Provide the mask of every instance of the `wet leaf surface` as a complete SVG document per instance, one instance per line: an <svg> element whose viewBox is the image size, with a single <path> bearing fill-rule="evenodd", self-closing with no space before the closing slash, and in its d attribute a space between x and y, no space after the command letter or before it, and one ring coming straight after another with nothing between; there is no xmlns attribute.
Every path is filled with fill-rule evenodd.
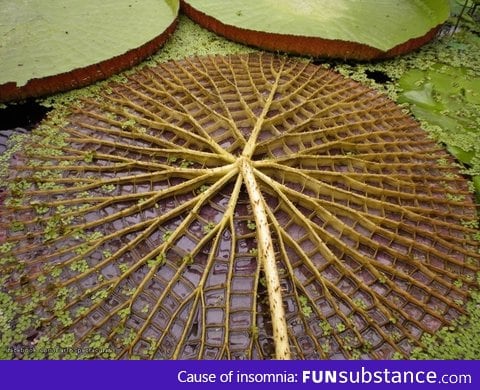
<svg viewBox="0 0 480 390"><path fill-rule="evenodd" d="M253 0L231 1L227 8L222 0L182 0L181 5L184 12L195 21L206 28L235 41L273 51L283 51L312 56L329 57L367 60L375 58L393 57L415 49L427 42L435 36L435 28L445 22L450 13L448 1L442 0L406 0L397 2L364 0L360 2L339 0L303 0L299 1L277 0Z"/></svg>
<svg viewBox="0 0 480 390"><path fill-rule="evenodd" d="M2 1L0 17L0 59L0 102L19 100L31 97L36 97L86 86L129 68L151 55L163 44L174 29L179 7L179 0L153 0L135 1L117 0L113 1L71 0L67 3L56 0L46 2L24 1Z"/></svg>
<svg viewBox="0 0 480 390"><path fill-rule="evenodd" d="M68 336L73 348L108 347L112 357L173 358L189 359L250 358L266 359L278 356L279 337L286 337L291 358L391 358L396 352L407 357L424 332L433 333L459 316L479 266L478 243L472 239L476 214L470 191L448 154L432 141L400 108L382 95L336 73L306 62L264 54L192 58L141 70L125 83L113 84L100 97L78 103L64 121L45 121L26 145L26 152L15 156L0 217L3 291L19 301L35 298L30 310L40 319L33 342L26 336L16 343L29 346L43 339L52 343ZM281 296L281 309L271 307L277 296ZM280 286L270 292L276 276ZM285 323L285 335L276 325ZM269 265L269 249L274 256Z"/></svg>

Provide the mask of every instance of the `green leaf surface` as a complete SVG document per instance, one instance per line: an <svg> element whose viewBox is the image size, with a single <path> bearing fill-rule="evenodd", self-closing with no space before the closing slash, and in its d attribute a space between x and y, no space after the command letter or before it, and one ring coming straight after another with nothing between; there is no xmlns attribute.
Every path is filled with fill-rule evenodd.
<svg viewBox="0 0 480 390"><path fill-rule="evenodd" d="M480 137L478 132L479 120L476 114L480 109L480 79L466 67L453 67L446 64L438 63L432 65L429 70L420 70L414 69L406 73L399 81L399 86L402 91L399 96L399 103L409 103L415 116L441 129L437 137L442 142L446 144L448 150L462 163L471 164L480 144Z"/></svg>
<svg viewBox="0 0 480 390"><path fill-rule="evenodd" d="M31 79L52 76L92 65L122 54L141 46L158 36L172 24L178 13L178 0L71 0L67 2L59 0L40 1L24 0L15 1L7 0L0 0L0 85L10 82L15 82L19 88L24 85Z"/></svg>
<svg viewBox="0 0 480 390"><path fill-rule="evenodd" d="M282 0L241 0L230 1L228 6L221 0L189 0L185 3L225 24L249 30L308 37L355 42L386 51L413 38L421 37L434 27L444 22L449 17L449 4L447 0L414 0L392 1L363 0L359 1L347 0L300 0L296 1Z"/></svg>
<svg viewBox="0 0 480 390"><path fill-rule="evenodd" d="M472 180L474 184L474 187L477 194L480 194L480 176L474 176Z"/></svg>

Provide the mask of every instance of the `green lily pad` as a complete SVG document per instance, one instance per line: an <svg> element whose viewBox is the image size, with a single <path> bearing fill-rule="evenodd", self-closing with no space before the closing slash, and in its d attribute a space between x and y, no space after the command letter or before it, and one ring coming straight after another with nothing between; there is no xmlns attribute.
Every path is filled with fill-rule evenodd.
<svg viewBox="0 0 480 390"><path fill-rule="evenodd" d="M438 127L437 138L446 145L448 150L462 163L471 164L476 153L480 152L480 137L478 130L480 123L477 114L480 110L480 78L472 75L468 68L462 67L455 67L440 63L436 63L428 70L412 70L406 73L399 81L399 86L402 91L399 95L399 103L409 103L412 111L417 118Z"/></svg>
<svg viewBox="0 0 480 390"><path fill-rule="evenodd" d="M14 100L79 87L109 76L138 62L155 51L162 45L173 30L179 7L178 0L105 0L100 2L93 0L72 0L67 3L60 0L40 1L16 1L0 0L0 97L0 101Z"/></svg>
<svg viewBox="0 0 480 390"><path fill-rule="evenodd" d="M480 194L480 176L474 176L473 179L474 187L477 194Z"/></svg>
<svg viewBox="0 0 480 390"><path fill-rule="evenodd" d="M433 37L432 30L446 20L449 15L449 0L412 0L396 1L306 0L297 1L277 0L233 0L226 6L224 0L182 0L181 4L185 12L196 21L206 27L231 39L272 50L279 50L312 55L320 55L366 59L377 57L394 55L414 49Z"/></svg>

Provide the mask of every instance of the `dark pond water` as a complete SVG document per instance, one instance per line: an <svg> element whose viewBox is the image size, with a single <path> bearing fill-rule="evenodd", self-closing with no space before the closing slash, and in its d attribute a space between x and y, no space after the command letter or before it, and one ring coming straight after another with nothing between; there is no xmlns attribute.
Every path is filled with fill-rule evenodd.
<svg viewBox="0 0 480 390"><path fill-rule="evenodd" d="M0 109L0 154L6 150L9 137L14 134L19 133L24 133L35 127L46 115L50 109L40 105L33 100L29 100L20 104L10 104L4 109Z"/></svg>

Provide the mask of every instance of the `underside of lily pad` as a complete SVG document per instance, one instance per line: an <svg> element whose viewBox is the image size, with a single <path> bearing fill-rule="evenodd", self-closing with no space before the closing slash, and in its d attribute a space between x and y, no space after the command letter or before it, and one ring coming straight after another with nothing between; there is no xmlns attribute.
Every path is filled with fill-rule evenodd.
<svg viewBox="0 0 480 390"><path fill-rule="evenodd" d="M178 0L164 0L130 1L122 0L108 1L79 0L69 1L68 5L58 0L46 2L25 1L19 2L2 2L2 12L0 12L0 38L2 42L0 49L0 103L45 95L86 86L131 67L151 55L162 46L175 29L179 5Z"/></svg>
<svg viewBox="0 0 480 390"><path fill-rule="evenodd" d="M7 324L15 336L4 347L24 347L21 358L79 358L270 359L391 358L395 353L407 357L425 332L432 333L459 317L479 269L478 242L473 239L476 210L466 182L447 153L425 135L416 122L384 96L338 74L307 62L266 54L191 58L143 69L123 83L112 83L100 97L76 103L63 121L54 117L43 123L12 162L0 216L0 274L3 284L0 298L24 308L10 314ZM61 345L65 352L41 355L39 346ZM98 351L75 356L70 351Z"/></svg>
<svg viewBox="0 0 480 390"><path fill-rule="evenodd" d="M227 8L222 0L181 0L182 10L192 19L206 28L234 41L272 51L278 51L310 56L362 60L368 60L388 58L407 53L420 47L434 38L440 26L449 16L448 0L411 0L399 2L389 2L367 1L358 2L347 0L334 1L328 0L305 0L297 1L283 0L279 1L265 0L232 1Z"/></svg>

